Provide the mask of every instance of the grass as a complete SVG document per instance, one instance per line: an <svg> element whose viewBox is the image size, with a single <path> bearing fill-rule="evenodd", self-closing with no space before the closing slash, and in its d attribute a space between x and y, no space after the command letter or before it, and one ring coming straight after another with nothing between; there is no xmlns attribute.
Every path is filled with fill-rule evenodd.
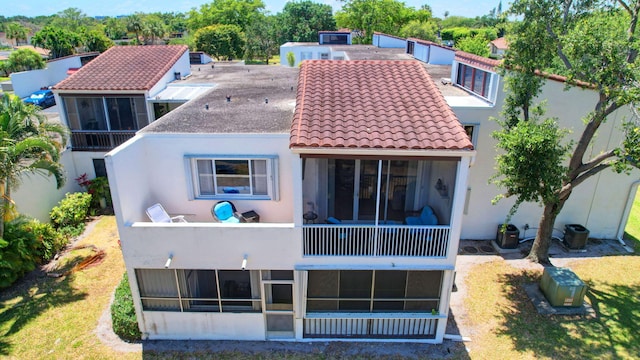
<svg viewBox="0 0 640 360"><path fill-rule="evenodd" d="M63 359L85 359L89 358L116 359L139 358L140 355L116 353L110 348L102 344L94 332L99 318L107 307L113 290L120 280L124 271L123 261L117 241L118 237L114 217L104 217L97 223L94 231L75 245L91 244L106 252L106 256L102 262L92 267L57 278L42 276L21 283L0 293L0 356L18 359L58 358ZM60 259L56 272L63 273L71 269L75 264L93 254L93 250L86 248L69 252Z"/></svg>
<svg viewBox="0 0 640 360"><path fill-rule="evenodd" d="M469 287L469 296L466 301L468 316L479 331L473 335L473 342L469 344L471 359L636 359L640 351L640 272L628 270L640 268L640 259L636 256L611 256L571 263L569 267L589 286L587 298L598 315L594 318L579 316L547 316L538 314L521 285L538 281L542 271L524 270L513 268L502 260L480 265L471 270L466 280Z"/></svg>
<svg viewBox="0 0 640 360"><path fill-rule="evenodd" d="M624 238L632 242L632 246L636 251L640 251L640 186L637 191L625 230Z"/></svg>
<svg viewBox="0 0 640 360"><path fill-rule="evenodd" d="M10 80L10 77L1 77L0 75L0 82L2 82Z"/></svg>

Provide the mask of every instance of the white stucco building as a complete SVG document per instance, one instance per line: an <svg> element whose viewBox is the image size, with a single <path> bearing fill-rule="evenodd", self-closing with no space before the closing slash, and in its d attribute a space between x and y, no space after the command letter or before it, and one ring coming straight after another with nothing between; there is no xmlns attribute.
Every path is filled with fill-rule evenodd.
<svg viewBox="0 0 640 360"><path fill-rule="evenodd" d="M500 190L487 183L494 171L495 143L490 134L499 127L491 118L499 115L504 97L496 61L440 47L420 50L439 56L415 57L416 48L431 44L415 42L411 53L408 40L404 47L374 48L367 46L303 46L303 51L344 52L346 61L305 60L299 69L286 66L253 66L221 65L199 72L205 77L215 74L214 88L142 129L105 156L125 263L142 335L148 339L359 340L442 342L444 334L460 239L493 239L512 203L490 204ZM637 170L629 177L602 172L577 188L555 224L580 223L590 229L593 237L615 238L626 221L629 195L636 189ZM561 118L562 126L579 129L593 91L577 88L563 94L565 83L558 77L548 79L544 89L549 115ZM618 124L627 115L620 111L600 131L593 153L623 139ZM211 215L215 205L230 200L246 222L226 223ZM535 227L541 211L537 204L525 204L511 221L522 230L525 224ZM172 215L183 215L187 222L151 222L144 211L158 202ZM450 55L449 65L428 62ZM383 34L376 34L379 43L386 43ZM295 44L282 46L294 52Z"/></svg>

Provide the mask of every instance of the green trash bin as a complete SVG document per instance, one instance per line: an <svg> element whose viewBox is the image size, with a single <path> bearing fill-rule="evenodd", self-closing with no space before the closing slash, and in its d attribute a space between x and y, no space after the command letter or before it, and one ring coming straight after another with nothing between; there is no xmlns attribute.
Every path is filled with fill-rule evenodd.
<svg viewBox="0 0 640 360"><path fill-rule="evenodd" d="M564 244L570 249L577 250L585 249L587 240L589 235L589 230L583 226L578 224L565 224Z"/></svg>

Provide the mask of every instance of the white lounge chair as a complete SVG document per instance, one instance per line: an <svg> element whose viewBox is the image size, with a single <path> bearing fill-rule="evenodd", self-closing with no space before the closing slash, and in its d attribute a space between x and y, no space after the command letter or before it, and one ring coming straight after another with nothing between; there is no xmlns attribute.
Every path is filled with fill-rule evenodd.
<svg viewBox="0 0 640 360"><path fill-rule="evenodd" d="M188 222L184 219L184 215L180 215L172 217L168 214L161 204L157 203L146 209L146 213L152 222L157 223Z"/></svg>

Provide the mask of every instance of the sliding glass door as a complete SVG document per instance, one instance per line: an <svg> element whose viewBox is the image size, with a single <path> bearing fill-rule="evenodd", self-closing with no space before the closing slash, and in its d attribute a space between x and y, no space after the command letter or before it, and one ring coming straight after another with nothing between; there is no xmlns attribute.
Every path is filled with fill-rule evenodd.
<svg viewBox="0 0 640 360"><path fill-rule="evenodd" d="M415 188L417 169L417 161L390 160L343 159L329 159L329 178L330 210L337 219L366 222L385 221L402 221L405 216L408 191L415 195Z"/></svg>

